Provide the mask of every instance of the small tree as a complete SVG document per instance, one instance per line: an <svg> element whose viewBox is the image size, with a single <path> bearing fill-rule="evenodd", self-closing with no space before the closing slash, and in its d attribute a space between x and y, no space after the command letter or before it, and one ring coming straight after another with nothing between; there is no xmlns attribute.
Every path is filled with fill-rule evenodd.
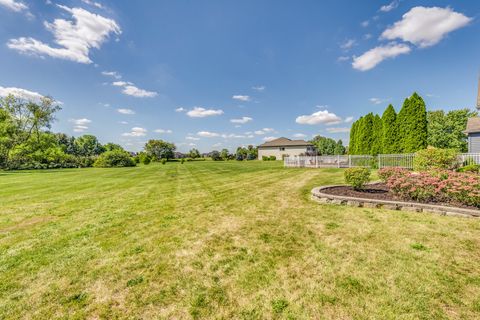
<svg viewBox="0 0 480 320"><path fill-rule="evenodd" d="M217 161L223 160L222 159L220 154L221 153L217 151L215 150L211 152L210 155L212 159L212 160Z"/></svg>
<svg viewBox="0 0 480 320"><path fill-rule="evenodd" d="M167 159L171 159L174 158L174 151L176 150L176 146L172 143L167 142L162 140L158 140L152 139L146 143L144 148L148 155L154 159L159 160L163 158Z"/></svg>
<svg viewBox="0 0 480 320"><path fill-rule="evenodd" d="M224 160L228 160L229 158L229 153L228 149L225 149L225 148L221 150L220 157Z"/></svg>
<svg viewBox="0 0 480 320"><path fill-rule="evenodd" d="M195 148L193 148L189 151L188 156L189 157L193 159L200 158L201 156L199 150Z"/></svg>
<svg viewBox="0 0 480 320"><path fill-rule="evenodd" d="M397 116L394 107L390 104L385 111L382 116L382 145L383 153L390 154L398 153L399 151L397 145L397 125L396 120Z"/></svg>

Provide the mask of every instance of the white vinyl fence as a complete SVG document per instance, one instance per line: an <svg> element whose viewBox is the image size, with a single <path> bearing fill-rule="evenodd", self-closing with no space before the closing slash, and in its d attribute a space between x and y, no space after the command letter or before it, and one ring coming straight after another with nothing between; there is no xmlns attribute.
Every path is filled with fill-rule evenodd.
<svg viewBox="0 0 480 320"><path fill-rule="evenodd" d="M413 169L413 164L415 156L414 152L409 154L381 154L377 156L363 155L343 155L321 156L292 156L284 158L284 167L306 167L315 168L330 167L339 168L362 167L371 167L375 168L392 167L400 167L408 169ZM458 160L460 165L480 164L480 153L463 153L458 155Z"/></svg>

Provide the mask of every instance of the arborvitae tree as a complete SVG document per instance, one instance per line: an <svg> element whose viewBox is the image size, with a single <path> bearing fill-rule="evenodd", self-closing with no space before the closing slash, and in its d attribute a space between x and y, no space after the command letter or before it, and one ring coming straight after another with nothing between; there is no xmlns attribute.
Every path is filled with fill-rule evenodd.
<svg viewBox="0 0 480 320"><path fill-rule="evenodd" d="M357 139L358 147L357 154L370 154L373 142L373 131L374 117L373 113L368 113L362 120L358 128L359 134L357 135Z"/></svg>
<svg viewBox="0 0 480 320"><path fill-rule="evenodd" d="M410 116L409 114L410 110L409 105L410 103L409 98L406 98L399 113L398 112L396 123L397 132L396 141L396 149L398 153L400 153L404 152L404 148L406 133L408 129Z"/></svg>
<svg viewBox="0 0 480 320"><path fill-rule="evenodd" d="M373 155L377 155L381 153L382 153L382 142L383 132L382 121L379 115L375 115L373 119L373 129L372 127L373 132L371 148L369 154Z"/></svg>
<svg viewBox="0 0 480 320"><path fill-rule="evenodd" d="M415 92L409 99L407 117L403 129L404 134L403 147L403 153L412 153L427 147L428 129L426 106L422 98Z"/></svg>
<svg viewBox="0 0 480 320"><path fill-rule="evenodd" d="M385 111L382 116L382 125L383 129L382 142L383 149L382 152L386 154L391 154L399 152L397 145L397 127L396 120L397 116L394 107L390 104Z"/></svg>
<svg viewBox="0 0 480 320"><path fill-rule="evenodd" d="M356 122L353 122L350 131L350 137L348 151L349 154L355 154L356 147L355 145L355 141L356 143L355 137L357 130L357 125L358 121L354 121Z"/></svg>

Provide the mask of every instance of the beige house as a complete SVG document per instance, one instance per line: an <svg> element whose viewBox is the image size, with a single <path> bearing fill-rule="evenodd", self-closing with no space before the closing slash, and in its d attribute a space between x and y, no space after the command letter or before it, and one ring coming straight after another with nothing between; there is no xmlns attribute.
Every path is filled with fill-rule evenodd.
<svg viewBox="0 0 480 320"><path fill-rule="evenodd" d="M258 158L261 160L263 156L276 156L277 160L281 160L283 156L297 156L309 154L315 152L314 145L303 140L293 140L286 138L282 137L264 143L258 146Z"/></svg>

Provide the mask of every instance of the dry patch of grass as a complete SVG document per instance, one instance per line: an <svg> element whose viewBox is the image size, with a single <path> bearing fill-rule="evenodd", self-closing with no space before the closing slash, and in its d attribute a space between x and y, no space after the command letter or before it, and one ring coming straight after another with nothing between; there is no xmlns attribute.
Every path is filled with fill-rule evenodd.
<svg viewBox="0 0 480 320"><path fill-rule="evenodd" d="M6 173L0 176L0 318L183 318L294 319L318 318L337 319L403 318L408 319L454 318L475 319L480 315L480 220L319 204L308 199L312 186L342 182L342 171L338 169L284 169L279 162L230 162L171 163L120 169L93 169Z"/></svg>

